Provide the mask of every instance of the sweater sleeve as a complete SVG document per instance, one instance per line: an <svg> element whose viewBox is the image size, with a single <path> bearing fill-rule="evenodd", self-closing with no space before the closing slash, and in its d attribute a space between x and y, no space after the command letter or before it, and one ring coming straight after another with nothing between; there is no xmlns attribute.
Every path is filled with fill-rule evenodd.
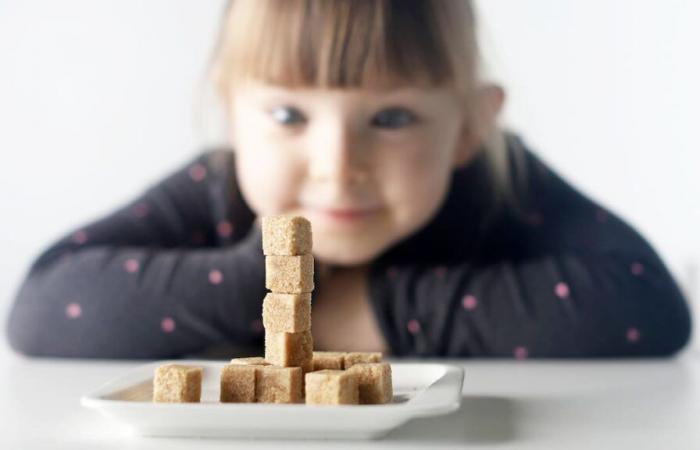
<svg viewBox="0 0 700 450"><path fill-rule="evenodd" d="M258 342L262 335L259 321L264 290L264 261L257 227L236 229L236 219L226 204L227 171L217 174L217 169L210 165L212 152L205 153L150 188L139 198L105 217L78 228L53 244L36 259L19 289L8 319L7 331L10 344L17 351L28 355L109 358L168 358L198 351L227 340L248 343Z"/></svg>
<svg viewBox="0 0 700 450"><path fill-rule="evenodd" d="M415 356L490 357L603 357L672 355L687 344L691 330L690 314L684 297L658 255L640 235L623 221L582 195L531 157L531 176L537 177L533 184L534 196L521 220L513 214L480 238L482 251L468 257L450 258L445 263L398 260L373 266L369 281L370 298L386 340L394 354Z"/></svg>

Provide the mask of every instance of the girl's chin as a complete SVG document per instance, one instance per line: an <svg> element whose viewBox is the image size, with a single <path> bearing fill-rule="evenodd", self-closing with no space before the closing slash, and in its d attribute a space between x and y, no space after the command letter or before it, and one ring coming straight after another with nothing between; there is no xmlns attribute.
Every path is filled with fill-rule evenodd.
<svg viewBox="0 0 700 450"><path fill-rule="evenodd" d="M345 246L335 243L332 248L328 248L320 243L317 243L318 239L314 236L315 239L313 252L316 259L319 263L339 266L350 267L362 266L371 262L379 253L379 249L363 248L355 242L352 246Z"/></svg>

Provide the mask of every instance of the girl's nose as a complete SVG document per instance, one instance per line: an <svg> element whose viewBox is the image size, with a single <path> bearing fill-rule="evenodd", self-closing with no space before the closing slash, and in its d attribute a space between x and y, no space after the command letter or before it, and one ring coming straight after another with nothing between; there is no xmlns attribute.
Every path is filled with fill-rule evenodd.
<svg viewBox="0 0 700 450"><path fill-rule="evenodd" d="M365 182L369 175L369 168L366 149L362 148L362 137L358 131L352 129L350 125L341 123L320 127L319 133L313 137L309 154L309 177L315 181L333 182L341 185L360 184Z"/></svg>

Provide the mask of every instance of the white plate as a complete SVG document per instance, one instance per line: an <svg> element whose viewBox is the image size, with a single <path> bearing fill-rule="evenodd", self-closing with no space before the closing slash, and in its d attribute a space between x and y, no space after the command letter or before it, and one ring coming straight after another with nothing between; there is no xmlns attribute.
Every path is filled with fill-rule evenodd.
<svg viewBox="0 0 700 450"><path fill-rule="evenodd" d="M220 371L226 361L178 360L174 361L160 361L140 366L110 381L82 398L81 403L86 407L96 409L108 417L131 426L137 434L156 436L327 439L369 439L381 437L398 426L413 418L440 415L455 411L460 405L464 373L461 367L430 363L423 364L391 363L394 391L393 403L384 405L355 405L329 406L222 403L218 401ZM170 362L203 367L202 403L152 403L152 381L155 368Z"/></svg>

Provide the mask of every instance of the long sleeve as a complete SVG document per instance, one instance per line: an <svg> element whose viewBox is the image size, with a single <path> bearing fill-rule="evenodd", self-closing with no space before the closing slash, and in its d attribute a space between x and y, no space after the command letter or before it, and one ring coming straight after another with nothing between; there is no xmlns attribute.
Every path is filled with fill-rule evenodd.
<svg viewBox="0 0 700 450"><path fill-rule="evenodd" d="M657 254L645 240L622 220L576 191L528 152L527 171L530 198L522 211L504 213L488 230L464 245L460 240L459 229L470 235L466 222L470 217L468 212L455 212L456 204L464 205L459 196L447 201L445 213L451 228L440 233L453 254L426 258L386 257L373 266L369 284L370 298L386 340L394 353L399 355L501 357L527 358L556 357L660 356L674 354L688 342L691 330L690 314L686 302L672 277ZM435 234L436 225L421 236L439 248L443 239ZM414 244L413 254L429 253L426 245Z"/></svg>
<svg viewBox="0 0 700 450"><path fill-rule="evenodd" d="M75 230L53 244L36 259L19 289L9 316L7 330L11 346L19 352L31 355L113 358L156 358L180 356L226 340L250 343L261 339L259 318L264 290L264 260L262 256L259 231L229 193L231 182L230 158L222 151L205 153L150 188L139 198L107 216Z"/></svg>

